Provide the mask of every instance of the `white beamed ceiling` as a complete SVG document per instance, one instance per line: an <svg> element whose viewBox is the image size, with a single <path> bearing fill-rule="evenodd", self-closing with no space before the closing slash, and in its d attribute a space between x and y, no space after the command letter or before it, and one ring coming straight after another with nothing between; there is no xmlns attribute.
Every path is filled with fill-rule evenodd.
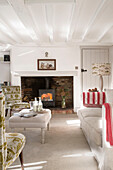
<svg viewBox="0 0 113 170"><path fill-rule="evenodd" d="M0 0L0 46L4 46L9 47L10 45L25 46L23 45L44 46L51 46L72 45L77 44L81 45L85 44L106 45L113 45L113 0L55 0Z"/></svg>

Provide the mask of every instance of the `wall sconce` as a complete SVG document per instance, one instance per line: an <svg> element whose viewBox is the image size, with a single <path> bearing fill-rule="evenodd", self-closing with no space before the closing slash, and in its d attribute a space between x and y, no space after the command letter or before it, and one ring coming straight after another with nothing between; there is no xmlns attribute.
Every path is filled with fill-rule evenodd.
<svg viewBox="0 0 113 170"><path fill-rule="evenodd" d="M48 52L45 52L45 57L48 57Z"/></svg>

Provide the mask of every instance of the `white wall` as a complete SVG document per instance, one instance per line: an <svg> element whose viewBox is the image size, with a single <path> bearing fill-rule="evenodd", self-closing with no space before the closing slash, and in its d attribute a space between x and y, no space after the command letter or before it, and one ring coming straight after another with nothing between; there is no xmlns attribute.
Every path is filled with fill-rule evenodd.
<svg viewBox="0 0 113 170"><path fill-rule="evenodd" d="M15 47L12 49L11 56L11 70L14 71L36 71L37 69L37 59L56 59L56 71L69 71L75 70L75 66L77 65L78 66L79 64L80 50L78 46L77 47L69 48L68 47L64 48L57 48L59 47L53 48L47 48L29 47ZM45 57L45 53L46 51L49 53L48 58Z"/></svg>
<svg viewBox="0 0 113 170"><path fill-rule="evenodd" d="M74 81L74 110L80 106L80 73L79 75L80 71L80 47L78 46L74 46L76 47L50 47L46 48L32 47L13 47L11 51L11 72L12 74L11 79L12 85L20 85L21 79L20 81L20 76L14 73L16 73L20 71L37 71L38 73L37 66L37 59L56 59L56 71L75 71L75 66L78 66L78 76L75 76ZM45 57L45 53L46 51L49 53L48 58Z"/></svg>
<svg viewBox="0 0 113 170"><path fill-rule="evenodd" d="M7 54L9 55L9 52L0 52L0 83L3 83L5 81L10 81L10 63L9 62L5 62L3 61L4 59L4 55L8 55Z"/></svg>
<svg viewBox="0 0 113 170"><path fill-rule="evenodd" d="M13 47L10 54L11 58L11 74L12 72L11 79L12 85L21 85L21 79L19 75L15 73L17 73L20 71L26 71L24 72L32 71L39 72L37 69L37 59L46 59L45 54L46 50L49 53L48 58L49 59L56 59L56 71L75 71L75 66L78 66L78 75L76 76L74 76L74 110L76 111L77 108L80 107L81 93L81 51L80 46L75 46L73 47L43 47ZM110 47L109 52L110 61L113 65L113 47ZM111 76L112 78L112 83L110 83L113 88L113 76Z"/></svg>
<svg viewBox="0 0 113 170"><path fill-rule="evenodd" d="M56 59L56 71L73 71L75 70L75 66L78 66L78 75L76 76L74 76L74 110L76 110L79 106L80 108L81 92L81 53L80 46L75 46L73 47L43 47L13 47L10 54L11 58L11 74L12 72L11 79L12 85L21 85L21 79L19 75L15 73L17 73L20 71L26 71L24 72L30 71L34 71L38 73L39 72L37 69L37 59L46 59L45 54L46 50L49 53L48 58L49 59ZM110 47L109 50L109 54L110 62L112 62L112 74L113 72L113 47ZM111 76L110 82L112 89L113 87L113 73Z"/></svg>

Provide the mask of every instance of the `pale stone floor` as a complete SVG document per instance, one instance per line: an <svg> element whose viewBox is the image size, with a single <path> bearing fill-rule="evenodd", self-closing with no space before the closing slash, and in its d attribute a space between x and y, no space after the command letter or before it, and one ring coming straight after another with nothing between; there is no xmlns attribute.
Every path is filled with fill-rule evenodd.
<svg viewBox="0 0 113 170"><path fill-rule="evenodd" d="M28 129L25 131L22 129L15 129L16 132L20 132L24 134L25 135L27 140L26 143L24 150L24 160L25 170L97 170L98 165L97 164L96 160L95 160L87 142L80 127L80 122L77 117L76 114L54 114L52 117L50 125L50 131L46 131L46 141L45 145L40 143L41 136L40 129ZM20 165L19 159L18 159L7 169L16 170L21 170ZM8 119L7 121L7 130L9 133L10 129L8 127Z"/></svg>

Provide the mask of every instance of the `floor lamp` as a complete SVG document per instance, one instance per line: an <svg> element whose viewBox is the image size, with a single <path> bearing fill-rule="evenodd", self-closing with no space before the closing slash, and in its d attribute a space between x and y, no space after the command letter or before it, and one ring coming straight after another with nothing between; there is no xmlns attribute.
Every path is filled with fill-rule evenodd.
<svg viewBox="0 0 113 170"><path fill-rule="evenodd" d="M99 76L100 76L100 91L103 91L103 76L109 76L111 72L111 64L109 63L96 63L92 64L92 74Z"/></svg>

